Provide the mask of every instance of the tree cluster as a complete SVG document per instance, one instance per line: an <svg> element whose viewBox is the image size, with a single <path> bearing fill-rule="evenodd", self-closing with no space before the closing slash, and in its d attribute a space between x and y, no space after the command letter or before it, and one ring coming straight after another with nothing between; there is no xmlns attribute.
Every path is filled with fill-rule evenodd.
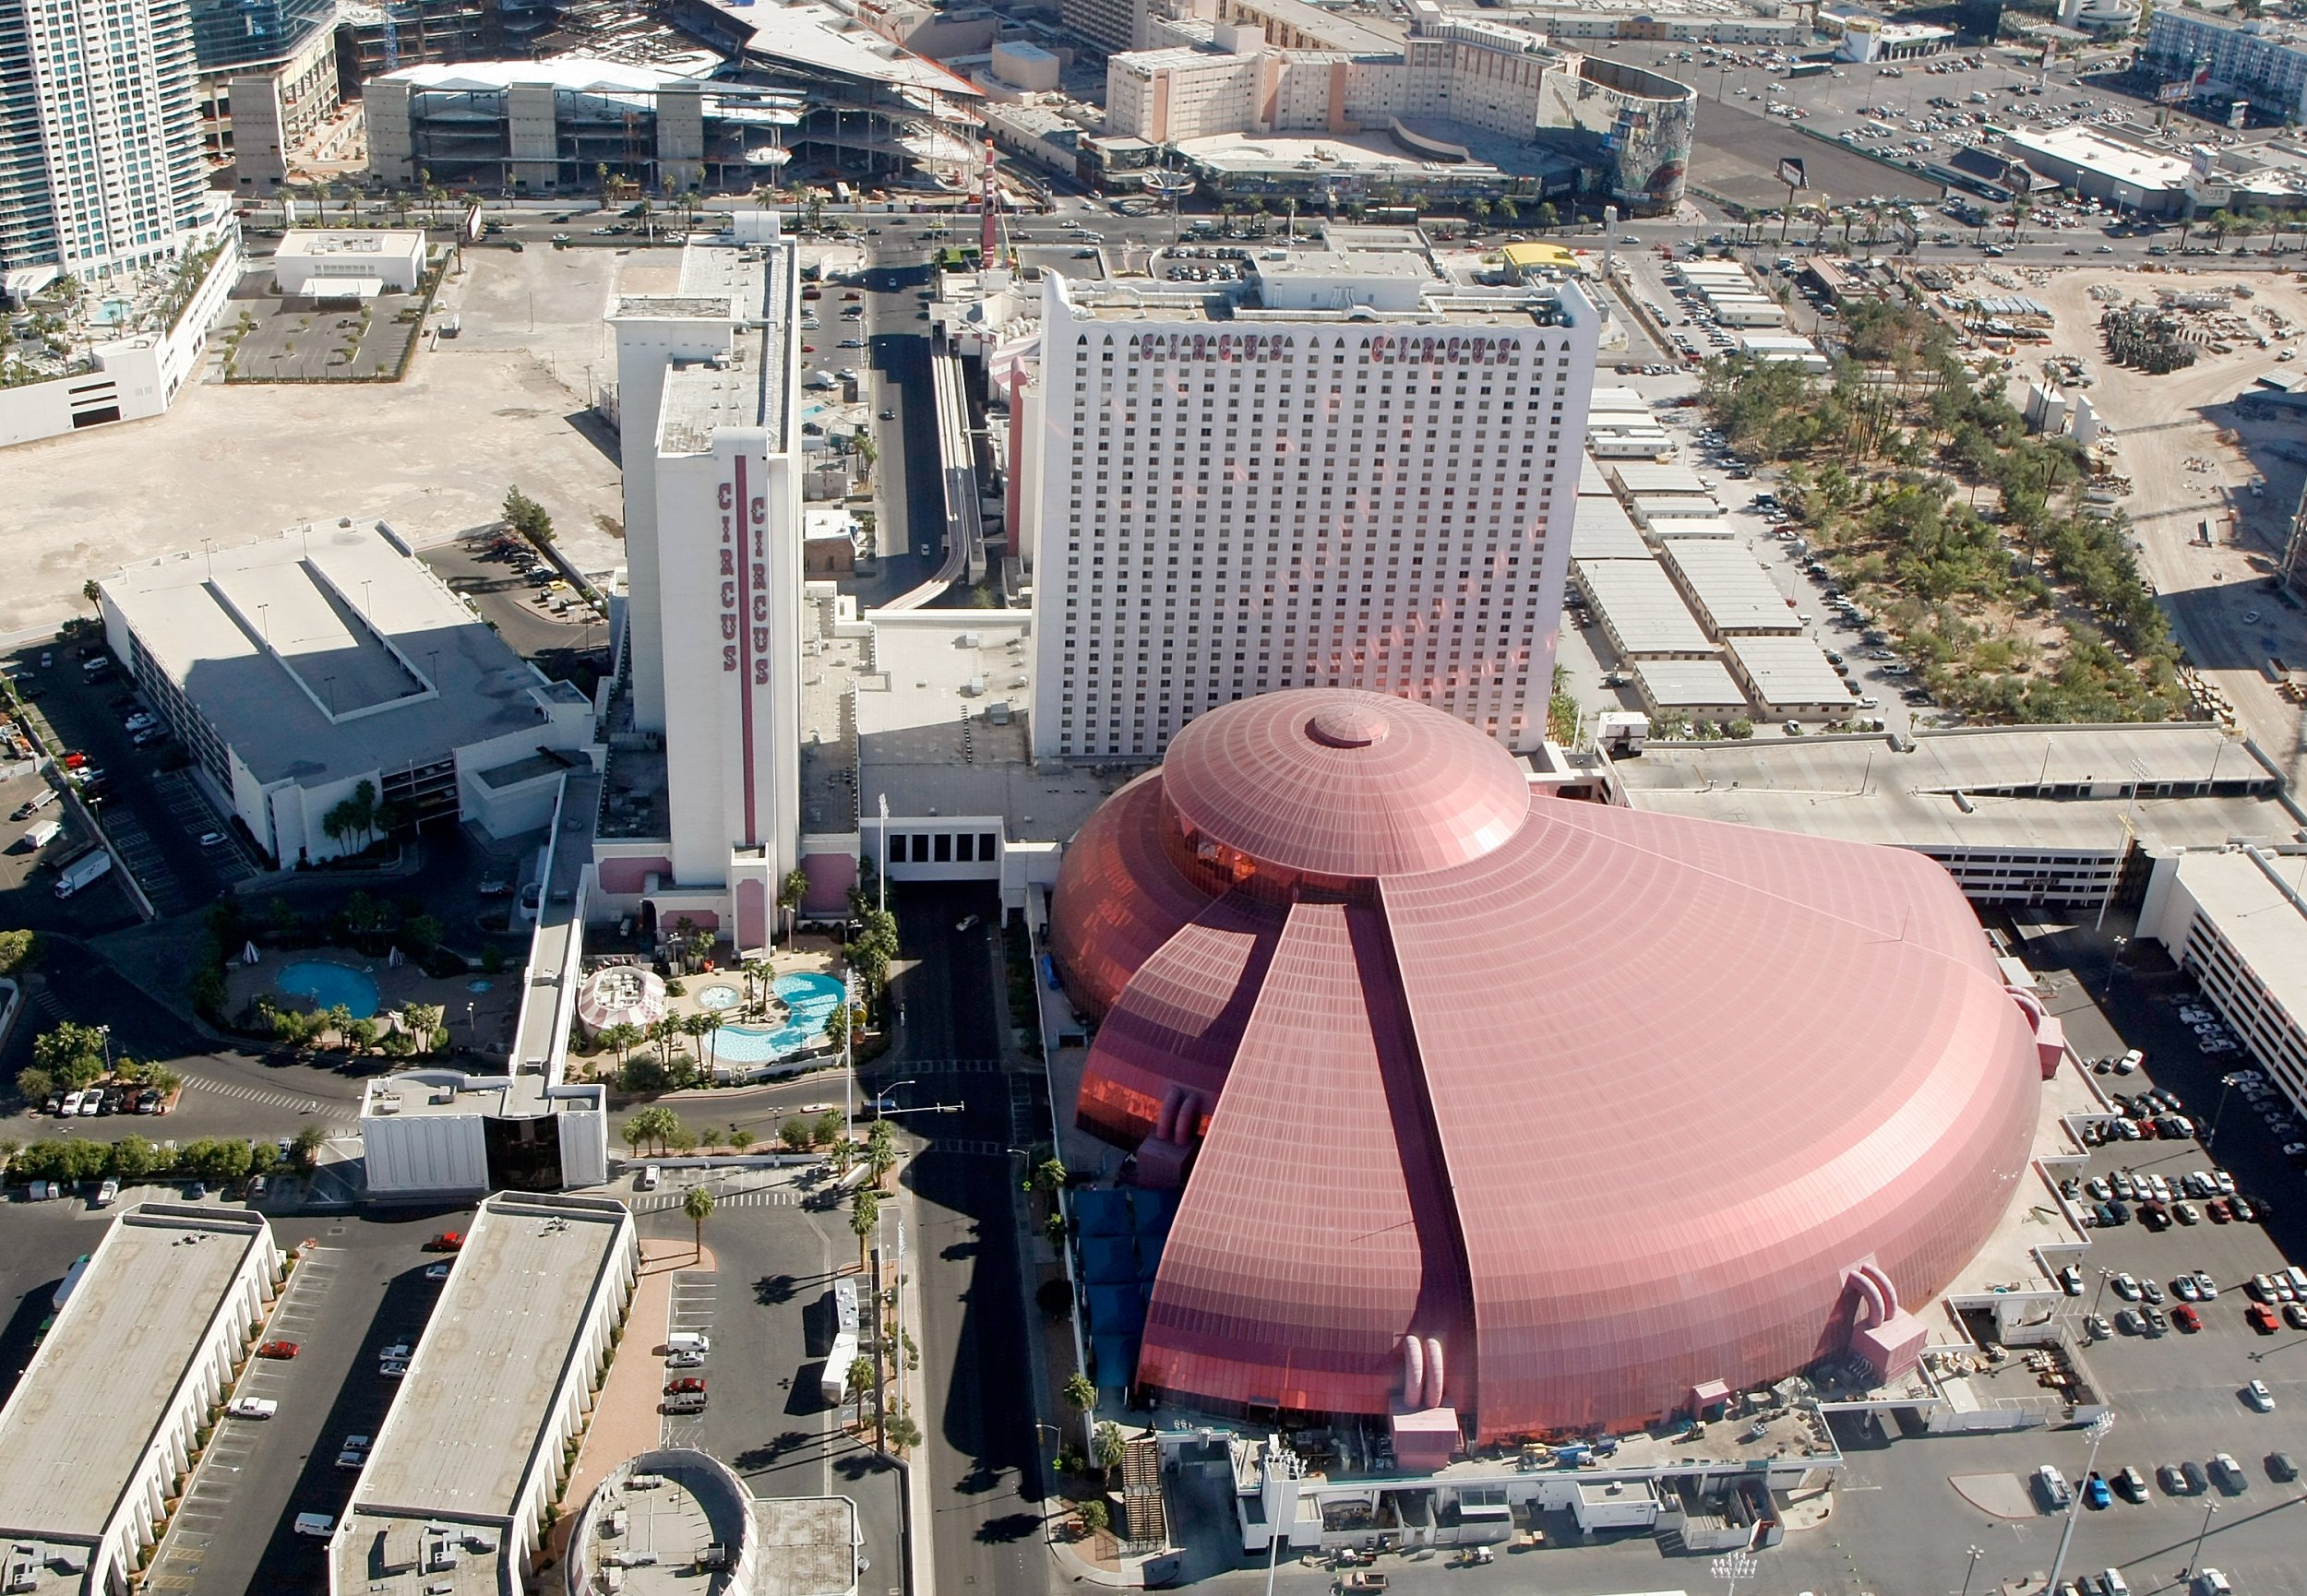
<svg viewBox="0 0 2307 1596"><path fill-rule="evenodd" d="M551 516L538 502L515 486L509 486L501 509L502 518L514 532L540 548L551 542L555 536Z"/></svg>

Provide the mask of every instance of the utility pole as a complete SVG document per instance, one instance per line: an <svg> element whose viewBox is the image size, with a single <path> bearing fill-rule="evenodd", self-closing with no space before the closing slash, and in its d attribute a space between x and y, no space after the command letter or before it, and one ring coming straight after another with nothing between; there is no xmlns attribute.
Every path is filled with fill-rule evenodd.
<svg viewBox="0 0 2307 1596"><path fill-rule="evenodd" d="M2091 1443L2084 1478L2071 1494L2066 1520L2046 1590L2052 1592L2057 1590L2080 1509L2082 1496L2090 1476L2094 1472L2100 1444L2112 1424L2112 1414L2103 1414L2087 1428Z"/></svg>

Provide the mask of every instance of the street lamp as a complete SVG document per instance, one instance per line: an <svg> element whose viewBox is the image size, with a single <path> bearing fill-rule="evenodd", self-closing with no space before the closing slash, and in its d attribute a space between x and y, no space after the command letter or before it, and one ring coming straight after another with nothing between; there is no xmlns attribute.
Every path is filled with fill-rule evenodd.
<svg viewBox="0 0 2307 1596"><path fill-rule="evenodd" d="M2217 1510L2217 1503L2212 1502L2206 1504L2205 1515L2192 1553L2189 1565L2183 1577L2191 1578L2199 1568L2201 1549L2211 1522Z"/></svg>
<svg viewBox="0 0 2307 1596"><path fill-rule="evenodd" d="M2115 1271L2110 1267L2101 1266L2098 1271L2100 1278L2099 1287L2094 1297L2090 1315L2095 1316L2099 1311L2107 1287Z"/></svg>
<svg viewBox="0 0 2307 1596"><path fill-rule="evenodd" d="M2085 1486L2095 1469L2100 1444L2112 1424L2112 1414L2104 1412L2086 1429L2091 1444L2083 1481L2071 1495L2067 1517L2046 1590L2056 1591L2079 1513Z"/></svg>
<svg viewBox="0 0 2307 1596"><path fill-rule="evenodd" d="M2225 1106L2235 1080L2235 1076L2231 1072L2221 1077L2221 1093L2211 1128L2203 1139L2206 1151L2213 1149Z"/></svg>
<svg viewBox="0 0 2307 1596"><path fill-rule="evenodd" d="M1968 1563L1962 1589L1961 1596L1967 1596L1978 1560L1984 1555L1984 1549L1974 1544L1966 1549Z"/></svg>

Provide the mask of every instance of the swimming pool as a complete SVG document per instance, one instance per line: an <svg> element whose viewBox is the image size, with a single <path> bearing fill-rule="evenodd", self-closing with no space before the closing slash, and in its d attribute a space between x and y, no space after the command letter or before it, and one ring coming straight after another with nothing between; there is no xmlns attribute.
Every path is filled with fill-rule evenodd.
<svg viewBox="0 0 2307 1596"><path fill-rule="evenodd" d="M709 1042L712 1056L717 1062L736 1065L766 1064L784 1058L821 1041L829 1017L843 1000L843 984L836 978L813 971L778 976L772 985L773 994L789 1006L788 1020L773 1030L731 1026L722 1028Z"/></svg>
<svg viewBox="0 0 2307 1596"><path fill-rule="evenodd" d="M375 1017L378 1009L379 993L376 981L365 972L324 960L304 960L285 965L277 974L274 984L284 995L307 998L323 1010L341 1005L356 1018Z"/></svg>

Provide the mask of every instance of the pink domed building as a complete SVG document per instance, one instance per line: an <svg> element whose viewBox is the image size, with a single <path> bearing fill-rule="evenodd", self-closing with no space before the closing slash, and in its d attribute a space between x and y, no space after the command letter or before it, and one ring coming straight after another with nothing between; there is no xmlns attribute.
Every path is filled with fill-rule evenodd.
<svg viewBox="0 0 2307 1596"><path fill-rule="evenodd" d="M2003 983L1975 916L1943 868L1921 855L1552 798L1499 744L1438 709L1357 690L1299 690L1245 699L1201 716L1171 743L1165 765L1118 792L1086 824L1066 854L1053 900L1052 949L1072 1002L1098 1024L1075 1109L1081 1125L1133 1152L1138 1184L1183 1187L1148 1302L1135 1380L1142 1390L1213 1411L1392 1415L1405 1453L1421 1435L1431 1461L1456 1443L1648 1423L1852 1350L1890 1374L1912 1365L1923 1328L1903 1304L1929 1302L1970 1261L2010 1205L2025 1167L2057 1023Z"/></svg>

